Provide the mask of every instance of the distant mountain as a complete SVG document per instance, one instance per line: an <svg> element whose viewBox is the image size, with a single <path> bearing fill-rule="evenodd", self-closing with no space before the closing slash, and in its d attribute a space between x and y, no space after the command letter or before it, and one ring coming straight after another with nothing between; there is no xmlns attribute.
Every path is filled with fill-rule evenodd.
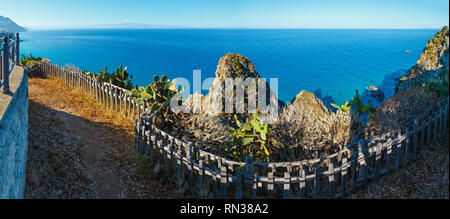
<svg viewBox="0 0 450 219"><path fill-rule="evenodd" d="M1 16L0 17L0 33L3 32L22 32L26 31L26 29L18 25L13 21L9 18Z"/></svg>
<svg viewBox="0 0 450 219"><path fill-rule="evenodd" d="M139 23L125 23L121 24L110 24L96 25L92 25L89 27L95 28L99 28L124 29L143 29L162 28L182 28L182 26L178 26L160 25L154 25Z"/></svg>
<svg viewBox="0 0 450 219"><path fill-rule="evenodd" d="M190 28L186 26L181 26L159 25L155 25L140 23L123 23L121 24L109 24L87 25L79 25L57 26L37 26L32 28L35 29L162 29L181 28Z"/></svg>

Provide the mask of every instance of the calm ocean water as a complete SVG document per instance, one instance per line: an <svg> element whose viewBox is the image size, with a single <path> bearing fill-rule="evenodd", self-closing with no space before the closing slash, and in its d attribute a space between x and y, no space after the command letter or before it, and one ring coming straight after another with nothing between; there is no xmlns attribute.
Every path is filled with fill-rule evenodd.
<svg viewBox="0 0 450 219"><path fill-rule="evenodd" d="M192 70L201 69L203 78L214 77L219 58L228 52L239 53L251 59L261 76L267 78L279 77L279 98L287 102L291 100L302 90L313 92L320 89L323 96L331 96L337 104L341 104L354 96L356 88L362 92L369 85L392 87L392 74L409 68L415 64L427 42L438 30L425 29L415 30L305 30L263 30L199 29L154 29L150 30L36 30L23 33L21 49L22 54L30 52L35 56L47 57L54 63L75 65L94 73L105 66L114 69L121 64L128 66L129 72L133 74L133 82L142 85L147 85L155 75L167 74L169 78L184 77L192 81ZM412 52L406 55L406 49Z"/></svg>

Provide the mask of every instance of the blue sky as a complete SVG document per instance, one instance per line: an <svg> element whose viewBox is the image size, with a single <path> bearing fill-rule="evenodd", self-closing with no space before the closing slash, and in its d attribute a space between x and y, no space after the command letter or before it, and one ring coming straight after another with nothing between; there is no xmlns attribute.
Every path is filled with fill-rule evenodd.
<svg viewBox="0 0 450 219"><path fill-rule="evenodd" d="M285 28L438 28L448 24L449 16L449 0L443 0L357 0L253 0L229 0L225 1L207 0L117 0L77 0L73 1L59 0L22 0L18 1L8 0L1 0L0 15L9 17L20 25L28 27L63 27L77 25L88 25L134 23L146 23L144 24L211 28L216 27Z"/></svg>

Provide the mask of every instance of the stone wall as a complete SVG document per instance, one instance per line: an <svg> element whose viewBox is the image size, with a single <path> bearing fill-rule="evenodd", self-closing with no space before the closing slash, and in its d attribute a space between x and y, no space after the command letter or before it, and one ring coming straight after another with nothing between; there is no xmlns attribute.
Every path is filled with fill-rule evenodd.
<svg viewBox="0 0 450 219"><path fill-rule="evenodd" d="M25 174L27 158L28 144L28 87L27 76L24 72L22 67L16 66L10 77L11 85L11 94L5 94L0 91L0 199L18 199L23 198L25 182Z"/></svg>

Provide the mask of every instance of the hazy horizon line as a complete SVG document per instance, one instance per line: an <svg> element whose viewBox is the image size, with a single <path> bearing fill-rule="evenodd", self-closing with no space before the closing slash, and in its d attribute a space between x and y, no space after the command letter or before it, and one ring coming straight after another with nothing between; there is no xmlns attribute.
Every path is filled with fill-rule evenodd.
<svg viewBox="0 0 450 219"><path fill-rule="evenodd" d="M228 26L201 26L179 25L148 24L144 23L120 23L116 24L91 24L69 25L49 25L29 26L25 26L25 28L30 29L92 29L439 29L444 26L448 26L448 24L445 24L437 26L383 26L367 26L369 27L357 26L352 27L348 26L238 26L234 25Z"/></svg>
<svg viewBox="0 0 450 219"><path fill-rule="evenodd" d="M68 29L66 30L75 29L134 29L143 29L141 30L150 29L394 29L439 29L449 25L444 25L436 27L267 27L237 26L215 27L206 27L184 26L166 26L160 25L162 26L148 27L121 27L115 26L117 27L111 26L86 26L75 26L43 26L29 27L25 27L28 31L37 30L59 30Z"/></svg>

